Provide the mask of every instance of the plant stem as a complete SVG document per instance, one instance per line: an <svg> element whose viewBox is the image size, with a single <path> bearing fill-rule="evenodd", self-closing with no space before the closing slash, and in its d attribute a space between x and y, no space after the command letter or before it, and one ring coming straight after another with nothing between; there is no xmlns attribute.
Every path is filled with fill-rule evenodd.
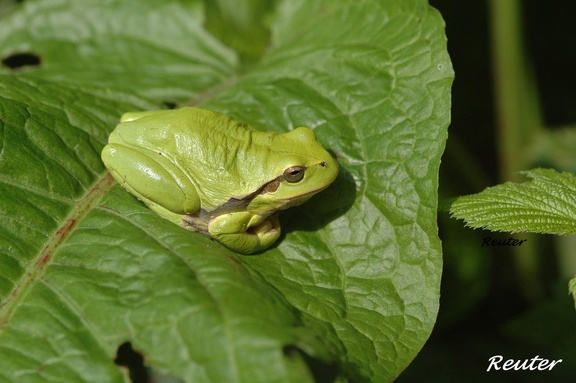
<svg viewBox="0 0 576 383"><path fill-rule="evenodd" d="M521 15L520 2L516 0L490 0L491 17L494 83L498 129L497 136L500 165L500 176L503 181L509 181L517 177L517 172L526 169L528 165L524 150L536 136L542 125L537 94L531 70L528 66L522 43ZM526 247L515 247L513 251L522 289L527 299L533 302L542 296L542 289L539 277L537 250L537 236L530 235Z"/></svg>

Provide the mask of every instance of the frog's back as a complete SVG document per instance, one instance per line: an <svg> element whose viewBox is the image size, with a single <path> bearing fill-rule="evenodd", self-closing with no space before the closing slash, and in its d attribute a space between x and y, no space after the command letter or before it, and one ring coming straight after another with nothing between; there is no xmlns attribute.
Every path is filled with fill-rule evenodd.
<svg viewBox="0 0 576 383"><path fill-rule="evenodd" d="M184 128L194 135L198 135L204 138L213 136L219 138L222 136L244 141L247 131L254 131L248 124L238 121L229 116L208 110L194 107L184 107L172 112L176 112L171 115L171 123L178 129Z"/></svg>
<svg viewBox="0 0 576 383"><path fill-rule="evenodd" d="M117 128L115 133L121 137L121 141L154 151L165 151L181 155L188 154L199 160L206 156L206 160L215 159L210 153L227 152L234 152L236 147L241 148L252 142L255 136L259 136L257 140L266 146L266 137L275 134L255 131L249 125L222 114L203 109L192 107L186 107L174 110L163 110L125 113L122 117L121 123Z"/></svg>
<svg viewBox="0 0 576 383"><path fill-rule="evenodd" d="M131 122L137 123L139 127L139 135L150 138L151 141L167 139L169 136L175 137L184 133L198 139L205 138L204 136L217 136L222 135L234 137L241 140L244 139L245 131L253 129L248 125L238 121L226 115L204 109L193 107L183 107L183 108L172 110L162 110L135 112L130 112L123 115L121 121L128 131Z"/></svg>
<svg viewBox="0 0 576 383"><path fill-rule="evenodd" d="M123 116L121 125L125 125L121 136L133 136L129 140L141 147L166 157L189 175L190 179L197 187L200 194L213 194L210 199L228 199L232 190L236 196L248 195L269 180L266 159L276 133L267 133L254 130L249 125L222 114L199 108L186 107L174 110L129 113ZM132 123L139 128L132 130ZM248 169L250 177L244 176Z"/></svg>
<svg viewBox="0 0 576 383"><path fill-rule="evenodd" d="M256 131L246 123L238 121L226 115L199 108L188 107L179 109L166 120L166 131L162 132L160 139L164 145L174 145L174 151L182 158L194 159L196 166L206 166L206 170L216 171L225 169L230 170L237 165L246 166L246 162L262 158L269 149L273 142L273 137L278 134ZM253 167L257 164L248 164Z"/></svg>

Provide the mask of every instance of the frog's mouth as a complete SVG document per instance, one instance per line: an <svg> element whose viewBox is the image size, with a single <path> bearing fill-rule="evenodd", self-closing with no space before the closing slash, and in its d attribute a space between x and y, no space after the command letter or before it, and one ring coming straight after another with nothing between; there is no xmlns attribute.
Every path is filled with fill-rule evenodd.
<svg viewBox="0 0 576 383"><path fill-rule="evenodd" d="M278 208L278 210L283 210L287 209L291 207L300 205L306 202L316 194L327 188L330 185L326 185L326 186L312 190L306 193L285 200Z"/></svg>

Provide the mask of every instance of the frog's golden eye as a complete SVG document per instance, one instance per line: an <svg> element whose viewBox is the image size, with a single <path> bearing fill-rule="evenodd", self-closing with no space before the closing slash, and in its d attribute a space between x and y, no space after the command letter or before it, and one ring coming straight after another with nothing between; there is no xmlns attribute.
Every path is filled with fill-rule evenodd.
<svg viewBox="0 0 576 383"><path fill-rule="evenodd" d="M284 172L284 178L290 183L295 183L300 181L304 178L305 167L298 166L294 166L294 167L287 168Z"/></svg>

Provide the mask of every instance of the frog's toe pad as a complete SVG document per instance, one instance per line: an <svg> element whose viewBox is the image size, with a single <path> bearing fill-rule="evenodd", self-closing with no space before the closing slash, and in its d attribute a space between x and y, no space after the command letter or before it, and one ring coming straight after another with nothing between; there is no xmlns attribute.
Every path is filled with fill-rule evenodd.
<svg viewBox="0 0 576 383"><path fill-rule="evenodd" d="M247 231L248 235L249 234L255 235L261 238L264 237L278 237L281 229L279 220L276 216L272 216L260 223L260 224L250 227Z"/></svg>

